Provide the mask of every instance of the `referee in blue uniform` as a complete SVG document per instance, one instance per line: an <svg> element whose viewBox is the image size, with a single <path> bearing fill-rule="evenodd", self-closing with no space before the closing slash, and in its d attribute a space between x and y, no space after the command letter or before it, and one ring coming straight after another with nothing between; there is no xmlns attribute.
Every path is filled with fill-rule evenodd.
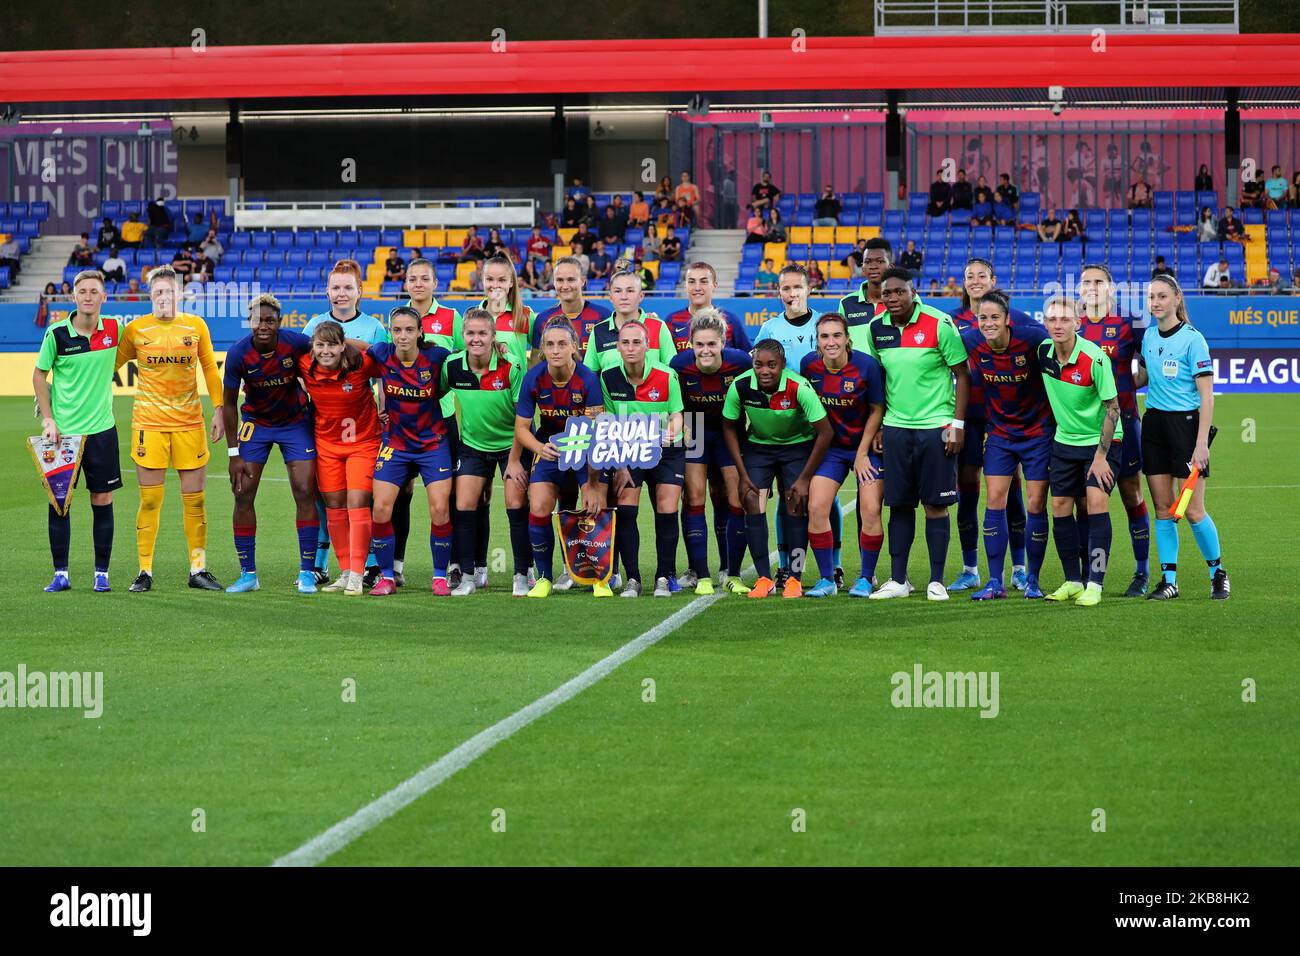
<svg viewBox="0 0 1300 956"><path fill-rule="evenodd" d="M1186 512L1195 542L1209 566L1212 599L1225 600L1230 596L1230 582L1223 565L1217 528L1205 508L1205 481L1209 474L1209 445L1213 411L1213 365L1205 337L1189 323L1183 291L1173 276L1161 275L1151 280L1148 296L1149 313L1158 323L1144 334L1136 385L1147 386L1146 410L1142 422L1142 450L1150 497L1157 510L1156 541L1163 579L1146 597L1150 600L1168 600L1180 597L1176 578L1179 546L1178 527L1170 515L1181 484L1189 475L1193 462L1201 473Z"/></svg>

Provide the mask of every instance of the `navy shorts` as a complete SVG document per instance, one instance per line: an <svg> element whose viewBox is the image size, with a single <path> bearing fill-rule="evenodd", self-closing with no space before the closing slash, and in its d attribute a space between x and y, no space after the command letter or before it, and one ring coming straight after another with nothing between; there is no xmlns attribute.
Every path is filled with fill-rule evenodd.
<svg viewBox="0 0 1300 956"><path fill-rule="evenodd" d="M402 487L418 473L426 486L452 478L453 465L447 442L442 441L436 447L420 451L410 451L381 446L375 464L374 479Z"/></svg>
<svg viewBox="0 0 1300 956"><path fill-rule="evenodd" d="M774 479L779 479L782 491L787 492L803 471L808 461L814 442L807 441L789 445L780 445L746 442L742 452L745 469L752 484L760 490L770 487Z"/></svg>
<svg viewBox="0 0 1300 956"><path fill-rule="evenodd" d="M1050 469L1050 492L1053 497L1081 498L1085 496L1087 487L1102 487L1096 478L1087 474L1097 450L1097 445L1075 446L1053 441ZM1107 454L1107 461L1118 480L1122 452L1119 444L1113 442ZM1114 485L1104 490L1108 495L1113 491Z"/></svg>
<svg viewBox="0 0 1300 956"><path fill-rule="evenodd" d="M984 468L985 451L985 437L987 433L987 423L985 418L965 420L965 441L962 449L957 456L959 466L973 466L977 468Z"/></svg>
<svg viewBox="0 0 1300 956"><path fill-rule="evenodd" d="M711 472L723 467L734 467L735 462L728 449L721 428L711 431L705 431L700 442L696 445L688 447L687 463L692 464L703 464L708 466Z"/></svg>
<svg viewBox="0 0 1300 956"><path fill-rule="evenodd" d="M95 494L108 493L122 488L118 435L115 425L109 429L84 436L82 454L78 481L84 476L87 490Z"/></svg>
<svg viewBox="0 0 1300 956"><path fill-rule="evenodd" d="M251 463L264 464L268 461L272 447L278 444L284 462L313 460L317 458L312 421L306 418L302 422L281 426L266 425L247 420L240 423L239 438L240 457Z"/></svg>
<svg viewBox="0 0 1300 956"><path fill-rule="evenodd" d="M639 487L644 484L655 485L662 484L684 486L686 451L684 446L664 447L660 461L655 467L648 469L631 468L629 472L633 487Z"/></svg>
<svg viewBox="0 0 1300 956"><path fill-rule="evenodd" d="M1121 456L1121 463L1118 473L1118 478L1128 478L1143 474L1143 454L1142 431L1140 419L1135 415L1128 417L1122 417L1121 424L1124 433L1122 439Z"/></svg>
<svg viewBox="0 0 1300 956"><path fill-rule="evenodd" d="M1004 438L990 431L986 435L984 453L984 473L988 476L1014 476L1017 466L1021 466L1026 481L1043 481L1048 479L1052 452L1053 434L1016 439Z"/></svg>
<svg viewBox="0 0 1300 956"><path fill-rule="evenodd" d="M885 425L884 430L884 453L888 466L885 474L884 503L890 507L915 508L919 503L935 507L949 507L957 502L957 456L949 456L944 452L943 427L914 429Z"/></svg>
<svg viewBox="0 0 1300 956"><path fill-rule="evenodd" d="M827 478L839 484L843 484L849 474L853 472L858 450L832 446L828 451L815 472L815 476ZM876 469L878 473L884 470L883 457L869 450L869 458L871 463Z"/></svg>
<svg viewBox="0 0 1300 956"><path fill-rule="evenodd" d="M485 452L465 444L459 446L459 456L455 464L454 473L456 477L467 476L476 476L491 479L494 471L498 471L503 477L509 460L509 449L497 452ZM525 449L521 455L521 464L526 470L532 467L532 453Z"/></svg>
<svg viewBox="0 0 1300 956"><path fill-rule="evenodd" d="M557 461L550 461L542 458L538 458L533 462L529 477L529 484L546 483L554 485L559 489L561 494L571 493L576 494L580 486L587 482L590 474L586 467L578 469L561 469ZM607 484L611 481L612 471L607 470L599 473L599 480Z"/></svg>
<svg viewBox="0 0 1300 956"><path fill-rule="evenodd" d="M1165 474L1178 478L1186 478L1190 473L1189 465L1195 446L1199 425L1199 410L1185 411L1166 411L1148 408L1144 418L1145 428L1142 434L1143 457L1146 475ZM1201 474L1209 478L1208 466ZM1127 434L1128 422L1124 426Z"/></svg>

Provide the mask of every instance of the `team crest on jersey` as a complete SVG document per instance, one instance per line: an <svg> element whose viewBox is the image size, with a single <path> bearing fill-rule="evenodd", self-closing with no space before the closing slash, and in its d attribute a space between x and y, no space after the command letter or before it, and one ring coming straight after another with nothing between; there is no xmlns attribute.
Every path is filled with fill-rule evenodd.
<svg viewBox="0 0 1300 956"><path fill-rule="evenodd" d="M443 334L443 325L441 320L436 320L431 323L430 330L431 334Z"/></svg>
<svg viewBox="0 0 1300 956"><path fill-rule="evenodd" d="M925 336L923 331L917 331L913 337L915 342L919 345L924 342Z"/></svg>
<svg viewBox="0 0 1300 956"><path fill-rule="evenodd" d="M1020 355L1016 355L1014 361L1017 366L1024 366L1026 363L1026 356L1022 354Z"/></svg>
<svg viewBox="0 0 1300 956"><path fill-rule="evenodd" d="M1077 384L1081 383L1082 379L1081 373L1077 369L1070 374L1071 381Z"/></svg>
<svg viewBox="0 0 1300 956"><path fill-rule="evenodd" d="M1117 326L1105 326L1104 333L1105 337L1109 338L1113 338L1117 337L1119 330Z"/></svg>
<svg viewBox="0 0 1300 956"><path fill-rule="evenodd" d="M342 392L348 393L352 392L353 388L352 383L348 382L344 382L342 386Z"/></svg>
<svg viewBox="0 0 1300 956"><path fill-rule="evenodd" d="M647 394L650 401L658 401L660 396L660 392L656 389L652 388Z"/></svg>
<svg viewBox="0 0 1300 956"><path fill-rule="evenodd" d="M791 407L791 403L789 399L785 397L782 397L778 404L781 409L788 409Z"/></svg>
<svg viewBox="0 0 1300 956"><path fill-rule="evenodd" d="M575 391L570 393L569 397L572 404L582 405L584 402L584 394L580 391Z"/></svg>
<svg viewBox="0 0 1300 956"><path fill-rule="evenodd" d="M493 390L502 390L505 386L504 381L498 378L493 381Z"/></svg>
<svg viewBox="0 0 1300 956"><path fill-rule="evenodd" d="M282 357L281 364L286 369L293 367L294 362L293 358L289 356Z"/></svg>
<svg viewBox="0 0 1300 956"><path fill-rule="evenodd" d="M193 338L187 335L182 338L182 343L184 347L188 348L193 345Z"/></svg>
<svg viewBox="0 0 1300 956"><path fill-rule="evenodd" d="M111 347L114 343L113 339L110 335L106 335L103 339L103 343L105 347Z"/></svg>
<svg viewBox="0 0 1300 956"><path fill-rule="evenodd" d="M427 384L431 379L431 371L427 369L421 369L418 376L420 384Z"/></svg>
<svg viewBox="0 0 1300 956"><path fill-rule="evenodd" d="M854 392L855 384L853 380L844 380L842 387L844 392L849 393Z"/></svg>

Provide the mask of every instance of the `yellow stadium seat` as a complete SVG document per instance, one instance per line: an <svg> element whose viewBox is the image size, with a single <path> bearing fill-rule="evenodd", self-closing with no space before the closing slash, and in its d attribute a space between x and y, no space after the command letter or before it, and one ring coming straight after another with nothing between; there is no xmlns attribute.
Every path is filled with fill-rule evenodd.
<svg viewBox="0 0 1300 956"><path fill-rule="evenodd" d="M578 233L578 228L559 228L557 232L560 242L566 247L570 245L574 236Z"/></svg>
<svg viewBox="0 0 1300 956"><path fill-rule="evenodd" d="M427 229L423 231L423 241L418 245L422 248L427 247L440 248L446 245L445 240L445 230L441 229Z"/></svg>
<svg viewBox="0 0 1300 956"><path fill-rule="evenodd" d="M646 260L643 264L657 280L659 276L660 260Z"/></svg>
<svg viewBox="0 0 1300 956"><path fill-rule="evenodd" d="M468 231L467 229L447 229L444 236L443 247L461 248Z"/></svg>
<svg viewBox="0 0 1300 956"><path fill-rule="evenodd" d="M843 265L837 260L831 260L827 277L832 279L843 278L853 278L853 272L851 265Z"/></svg>
<svg viewBox="0 0 1300 956"><path fill-rule="evenodd" d="M403 231L403 246L409 248L422 248L425 244L424 238L425 230L419 229L408 229Z"/></svg>
<svg viewBox="0 0 1300 956"><path fill-rule="evenodd" d="M836 227L824 227L814 227L812 230L812 237L811 242L822 244L822 243L829 244L835 242Z"/></svg>
<svg viewBox="0 0 1300 956"><path fill-rule="evenodd" d="M381 283L368 281L362 284L362 295L369 297L376 297L380 295Z"/></svg>
<svg viewBox="0 0 1300 956"><path fill-rule="evenodd" d="M383 263L373 263L366 266L366 271L364 285L373 285L377 288L380 283L382 283L385 273L385 269Z"/></svg>
<svg viewBox="0 0 1300 956"><path fill-rule="evenodd" d="M867 240L880 236L880 227L872 226L868 227L858 227L856 231L856 238Z"/></svg>
<svg viewBox="0 0 1300 956"><path fill-rule="evenodd" d="M787 248L787 243L766 243L764 246L764 258L773 258L774 264L778 266L786 260Z"/></svg>
<svg viewBox="0 0 1300 956"><path fill-rule="evenodd" d="M569 255L571 250L567 247L556 244L551 247L552 261L554 263L565 256Z"/></svg>
<svg viewBox="0 0 1300 956"><path fill-rule="evenodd" d="M792 244L808 244L813 241L812 236L813 231L811 227L791 227L787 231L788 242Z"/></svg>
<svg viewBox="0 0 1300 956"><path fill-rule="evenodd" d="M374 258L374 262L381 265L385 263L391 254L394 247L388 246L379 246L375 248Z"/></svg>

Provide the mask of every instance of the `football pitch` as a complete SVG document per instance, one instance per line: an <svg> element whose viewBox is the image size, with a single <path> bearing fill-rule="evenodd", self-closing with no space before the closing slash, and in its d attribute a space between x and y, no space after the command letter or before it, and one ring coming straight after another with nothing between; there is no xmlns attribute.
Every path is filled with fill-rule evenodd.
<svg viewBox="0 0 1300 956"><path fill-rule="evenodd" d="M58 708L0 709L0 865L266 865L281 859L330 865L964 865L1296 865L1300 860L1296 781L1300 779L1300 577L1297 573L1300 428L1291 396L1220 396L1209 507L1221 532L1233 598L1211 603L1205 565L1183 528L1179 601L1162 604L1120 598L1134 564L1118 494L1111 501L1116 536L1104 603L1090 610L1011 598L997 603L897 601L695 599L594 600L577 591L541 601L510 598L508 569L495 570L492 588L463 601L428 593L430 559L419 507L414 511L404 590L388 600L296 594L293 510L287 482L264 481L258 503L260 593L237 595L189 591L176 475L169 476L152 593L134 596L136 482L127 457L118 496L112 594L92 594L89 507L83 490L73 507L72 592L50 595L44 499L23 441L38 430L28 399L0 399L0 509L6 534L0 591L0 672L102 672L102 716ZM997 675L997 708L894 707L894 674L932 671ZM209 565L224 585L236 577L224 454L219 447L208 487ZM645 633L645 649L528 723L538 708L475 740ZM493 548L509 549L500 486L493 503ZM653 567L653 520L642 502L643 566ZM845 571L857 576L853 519L846 513ZM912 580L926 580L923 534L912 553ZM1049 547L1044 589L1060 583L1060 564ZM117 399L119 434L128 439L130 399ZM359 823L309 842L370 805ZM385 795L452 753L397 796ZM949 578L959 566L954 522ZM265 475L284 479L277 456Z"/></svg>

